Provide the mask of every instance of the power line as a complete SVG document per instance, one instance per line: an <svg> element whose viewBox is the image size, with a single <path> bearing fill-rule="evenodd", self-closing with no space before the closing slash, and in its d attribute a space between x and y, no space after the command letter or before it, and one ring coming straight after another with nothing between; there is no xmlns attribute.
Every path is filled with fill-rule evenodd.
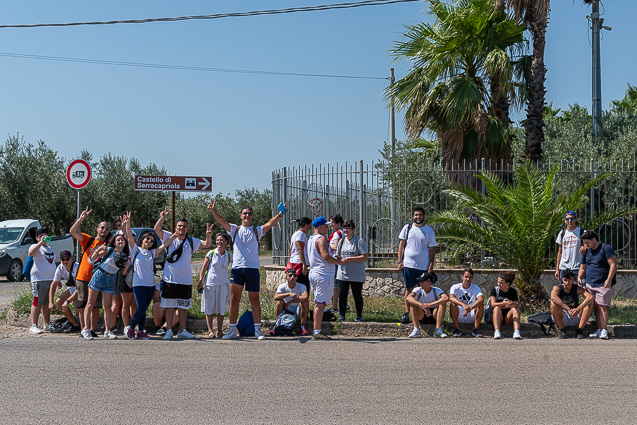
<svg viewBox="0 0 637 425"><path fill-rule="evenodd" d="M234 73L285 76L314 77L327 78L356 79L379 80L386 80L389 78L383 77L344 75L324 74L302 73L254 70L223 68L218 68L178 65L117 61L80 58L35 55L4 52L0 52L0 56L16 58L53 61L94 64L107 65L136 67L196 71Z"/></svg>
<svg viewBox="0 0 637 425"><path fill-rule="evenodd" d="M206 15L198 15L174 17L121 20L82 22L60 23L21 24L11 25L0 25L0 28L24 28L47 27L60 27L90 25L132 24L159 22L168 22L192 20L203 20L218 19L230 17L241 17L265 15L285 14L289 13L319 11L363 7L422 1L420 0L365 0L363 1L312 6L265 10L242 12L225 13Z"/></svg>

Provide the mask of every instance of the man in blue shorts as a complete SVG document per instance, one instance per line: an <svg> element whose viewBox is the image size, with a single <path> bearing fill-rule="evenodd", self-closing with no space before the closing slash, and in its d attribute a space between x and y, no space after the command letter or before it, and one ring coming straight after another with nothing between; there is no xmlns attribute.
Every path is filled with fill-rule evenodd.
<svg viewBox="0 0 637 425"><path fill-rule="evenodd" d="M436 241L434 232L432 228L426 225L424 221L425 213L423 207L415 207L413 210L413 223L404 226L399 235L398 260L398 267L403 273L405 285L405 312L400 321L405 324L410 322L409 314L410 308L407 298L412 291L418 284L417 277L422 276L426 272L431 273L433 269L435 255Z"/></svg>
<svg viewBox="0 0 637 425"><path fill-rule="evenodd" d="M260 265L259 254L259 241L284 215L280 212L262 226L253 226L253 209L248 206L242 208L240 214L241 226L229 223L216 209L216 200L212 200L208 207L216 220L232 239L233 247L233 263L230 280L231 285L230 292L230 329L221 339L238 339L236 327L238 317L239 305L244 286L248 292L254 321L255 337L259 340L266 339L261 330L261 310L259 297L260 287L260 276L259 269Z"/></svg>

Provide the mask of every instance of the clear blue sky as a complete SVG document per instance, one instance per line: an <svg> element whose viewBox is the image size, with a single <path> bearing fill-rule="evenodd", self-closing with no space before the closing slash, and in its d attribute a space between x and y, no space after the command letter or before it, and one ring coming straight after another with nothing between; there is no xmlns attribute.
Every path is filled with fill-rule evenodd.
<svg viewBox="0 0 637 425"><path fill-rule="evenodd" d="M231 193L242 187L270 187L271 171L284 166L379 159L378 151L389 138L389 112L381 95L388 81L298 77L126 67L0 57L0 79L2 98L0 105L0 133L3 139L18 132L32 144L41 139L67 159L76 158L85 147L98 159L104 152L138 158L142 164L157 163L174 175L212 175L214 192ZM406 74L407 63L392 64L388 53L394 41L401 39L404 26L422 21L427 4L419 2L343 10L185 22L23 29L0 29L0 52L77 58L266 71L387 77L393 65L398 79ZM88 1L5 1L0 16L0 25L15 24L132 19L246 11L323 4L330 2L254 1L168 1L162 0L93 2ZM547 101L563 108L574 103L590 106L591 93L591 59L586 16L591 9L580 1L553 0L547 40ZM605 109L611 100L623 97L627 81L637 85L634 44L637 39L637 3L633 0L607 0L604 18L613 31L604 31L602 46L603 103ZM397 117L397 138L403 138L402 116Z"/></svg>

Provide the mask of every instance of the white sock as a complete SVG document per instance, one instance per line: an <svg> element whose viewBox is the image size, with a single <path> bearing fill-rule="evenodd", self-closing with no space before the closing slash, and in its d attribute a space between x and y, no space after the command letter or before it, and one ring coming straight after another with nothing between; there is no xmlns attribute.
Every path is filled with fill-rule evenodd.
<svg viewBox="0 0 637 425"><path fill-rule="evenodd" d="M229 324L229 331L232 331L233 329L236 330L236 326L238 325L234 324Z"/></svg>
<svg viewBox="0 0 637 425"><path fill-rule="evenodd" d="M316 335L320 333L322 331L318 330L313 330L313 334Z"/></svg>
<svg viewBox="0 0 637 425"><path fill-rule="evenodd" d="M414 330L418 330L419 332L420 328L415 326L414 326Z"/></svg>

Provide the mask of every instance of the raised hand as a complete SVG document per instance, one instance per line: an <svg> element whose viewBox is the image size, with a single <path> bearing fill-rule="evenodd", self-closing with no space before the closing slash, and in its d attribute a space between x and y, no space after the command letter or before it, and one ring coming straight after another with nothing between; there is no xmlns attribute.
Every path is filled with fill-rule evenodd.
<svg viewBox="0 0 637 425"><path fill-rule="evenodd" d="M89 209L88 205L80 214L80 220L85 220L92 211L92 209Z"/></svg>
<svg viewBox="0 0 637 425"><path fill-rule="evenodd" d="M211 197L211 201L208 205L207 208L211 211L215 211L216 205L216 199L212 199Z"/></svg>
<svg viewBox="0 0 637 425"><path fill-rule="evenodd" d="M206 235L208 235L212 236L213 234L213 229L214 223L213 225L209 225L207 222L206 226L207 225Z"/></svg>
<svg viewBox="0 0 637 425"><path fill-rule="evenodd" d="M168 215L172 212L168 207L165 207L163 211L160 212L160 216L162 219L166 219Z"/></svg>

